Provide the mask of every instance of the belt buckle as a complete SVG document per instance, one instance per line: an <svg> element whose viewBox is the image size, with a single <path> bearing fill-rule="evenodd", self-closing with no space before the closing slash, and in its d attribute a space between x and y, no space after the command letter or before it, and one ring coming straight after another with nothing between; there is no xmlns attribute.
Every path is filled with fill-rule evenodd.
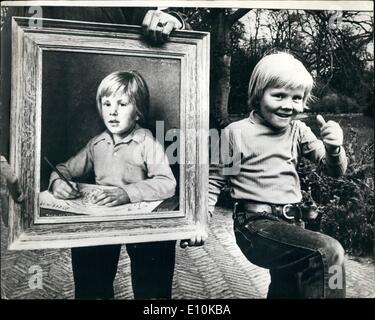
<svg viewBox="0 0 375 320"><path fill-rule="evenodd" d="M287 219L290 220L294 219L294 216L289 216L286 212L287 208L291 208L294 206L291 204L287 204L283 206L282 211L283 216Z"/></svg>

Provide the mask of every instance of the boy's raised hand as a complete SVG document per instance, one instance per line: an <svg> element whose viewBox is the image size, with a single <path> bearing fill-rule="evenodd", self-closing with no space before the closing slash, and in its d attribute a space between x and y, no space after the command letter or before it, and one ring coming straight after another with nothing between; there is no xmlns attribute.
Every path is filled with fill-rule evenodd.
<svg viewBox="0 0 375 320"><path fill-rule="evenodd" d="M318 125L320 129L320 134L327 150L330 153L336 153L339 151L339 147L342 146L343 142L343 132L340 126L337 122L331 120L327 122L324 119L321 115L317 115L316 119L318 123Z"/></svg>
<svg viewBox="0 0 375 320"><path fill-rule="evenodd" d="M52 187L52 193L56 199L74 199L80 197L81 195L78 190L77 184L74 182L70 181L71 185L76 189L72 189L64 180L57 178L53 183L51 189Z"/></svg>
<svg viewBox="0 0 375 320"><path fill-rule="evenodd" d="M94 204L98 205L102 205L108 207L116 206L128 203L130 202L130 199L126 191L120 188L112 188L114 189L102 190L96 197L93 201Z"/></svg>

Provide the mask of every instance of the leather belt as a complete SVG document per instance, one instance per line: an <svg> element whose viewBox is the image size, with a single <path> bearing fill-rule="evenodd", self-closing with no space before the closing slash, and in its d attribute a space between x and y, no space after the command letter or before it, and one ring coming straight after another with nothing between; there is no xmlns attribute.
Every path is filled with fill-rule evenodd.
<svg viewBox="0 0 375 320"><path fill-rule="evenodd" d="M280 205L254 202L245 200L240 200L235 203L234 216L247 213L264 214L271 214L277 217L289 221L302 219L302 212L299 204L284 204Z"/></svg>

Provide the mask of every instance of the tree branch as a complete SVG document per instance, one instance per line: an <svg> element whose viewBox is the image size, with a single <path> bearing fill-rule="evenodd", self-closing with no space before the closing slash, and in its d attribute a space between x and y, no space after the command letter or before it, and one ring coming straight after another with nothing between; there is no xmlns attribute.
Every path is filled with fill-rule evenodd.
<svg viewBox="0 0 375 320"><path fill-rule="evenodd" d="M348 23L352 24L357 25L366 33L370 33L371 32L372 24L369 22L361 21L361 22L350 20L342 20L342 22ZM369 28L370 29L366 29L365 26L368 26Z"/></svg>
<svg viewBox="0 0 375 320"><path fill-rule="evenodd" d="M229 25L231 26L237 21L249 12L252 9L238 9L233 13L229 15L228 20Z"/></svg>

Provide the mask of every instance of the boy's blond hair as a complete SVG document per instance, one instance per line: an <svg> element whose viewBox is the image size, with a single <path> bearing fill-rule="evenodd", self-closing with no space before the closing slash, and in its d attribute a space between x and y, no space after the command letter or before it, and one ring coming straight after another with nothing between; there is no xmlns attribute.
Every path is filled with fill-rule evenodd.
<svg viewBox="0 0 375 320"><path fill-rule="evenodd" d="M250 107L255 108L259 108L259 104L265 90L270 87L283 88L281 87L292 88L304 88L303 108L307 108L306 103L311 97L311 93L314 83L312 76L306 69L303 64L292 55L285 52L277 52L263 57L257 64L254 69L250 79L248 91L248 102Z"/></svg>
<svg viewBox="0 0 375 320"><path fill-rule="evenodd" d="M101 117L102 117L102 107L101 103L102 97L108 96L119 93L127 95L132 103L135 105L139 119L138 121L142 124L146 124L148 119L149 107L149 91L146 83L142 76L136 71L133 70L128 72L124 71L116 71L106 76L101 82L97 90L96 101L98 110Z"/></svg>

